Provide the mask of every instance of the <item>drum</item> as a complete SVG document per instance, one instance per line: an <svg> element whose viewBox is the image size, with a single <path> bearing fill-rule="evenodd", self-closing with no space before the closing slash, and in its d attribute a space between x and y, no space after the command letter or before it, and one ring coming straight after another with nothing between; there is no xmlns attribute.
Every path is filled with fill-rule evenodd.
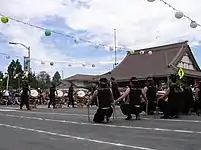
<svg viewBox="0 0 201 150"><path fill-rule="evenodd" d="M31 97L32 97L36 98L39 94L37 90L33 90L29 91L32 93L30 93Z"/></svg>
<svg viewBox="0 0 201 150"><path fill-rule="evenodd" d="M38 108L36 106L37 102L37 98L39 95L38 91L33 89L31 90L30 91L30 102L29 100L30 104L30 107L33 108Z"/></svg>
<svg viewBox="0 0 201 150"><path fill-rule="evenodd" d="M57 94L55 91L55 96L56 94L58 98L59 96L59 98L63 96L63 92L61 90L57 90Z"/></svg>
<svg viewBox="0 0 201 150"><path fill-rule="evenodd" d="M79 90L76 92L77 106L79 106L83 107L87 101L86 96L86 92L83 91L83 90Z"/></svg>
<svg viewBox="0 0 201 150"><path fill-rule="evenodd" d="M56 99L56 107L61 108L62 108L62 98L64 94L63 93L61 90L57 90L57 94L55 91Z"/></svg>

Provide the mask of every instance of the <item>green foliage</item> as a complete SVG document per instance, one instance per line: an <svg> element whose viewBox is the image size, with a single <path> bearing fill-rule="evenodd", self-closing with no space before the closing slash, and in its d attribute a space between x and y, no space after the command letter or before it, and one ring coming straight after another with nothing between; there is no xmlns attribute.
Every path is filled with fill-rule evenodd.
<svg viewBox="0 0 201 150"><path fill-rule="evenodd" d="M56 72L55 73L52 80L55 85L58 86L59 85L61 80L61 76L59 72L58 71Z"/></svg>
<svg viewBox="0 0 201 150"><path fill-rule="evenodd" d="M22 65L20 64L19 60L12 60L8 67L7 71L7 75L4 75L3 72L0 72L0 89L5 89L6 87L6 83L9 75L9 88L16 89L20 88L24 82L28 82L30 84L31 88L38 89L36 88L46 89L50 87L51 83L51 79L49 74L44 71L40 72L36 77L35 73L29 73L27 77L25 77L25 73L22 69Z"/></svg>

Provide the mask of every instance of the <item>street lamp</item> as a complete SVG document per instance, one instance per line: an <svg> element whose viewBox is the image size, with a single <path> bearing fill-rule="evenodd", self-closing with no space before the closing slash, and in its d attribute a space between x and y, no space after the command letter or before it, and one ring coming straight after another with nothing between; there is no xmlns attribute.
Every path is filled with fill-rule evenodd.
<svg viewBox="0 0 201 150"><path fill-rule="evenodd" d="M28 65L29 63L28 67L29 67L28 71L30 72L30 47L25 45L21 43L15 42L9 42L10 45L20 45L24 47L28 50L28 55L29 61Z"/></svg>

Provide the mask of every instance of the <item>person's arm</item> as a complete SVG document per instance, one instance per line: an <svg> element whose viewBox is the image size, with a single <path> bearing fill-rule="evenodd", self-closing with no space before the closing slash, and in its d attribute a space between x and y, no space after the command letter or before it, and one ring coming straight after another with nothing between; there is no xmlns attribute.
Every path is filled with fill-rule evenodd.
<svg viewBox="0 0 201 150"><path fill-rule="evenodd" d="M170 88L168 88L163 96L159 97L158 100L160 99L164 99L165 98L169 95L170 91Z"/></svg>
<svg viewBox="0 0 201 150"><path fill-rule="evenodd" d="M56 95L58 95L57 89L55 89Z"/></svg>
<svg viewBox="0 0 201 150"><path fill-rule="evenodd" d="M127 88L123 95L116 100L115 103L119 102L120 101L126 97L127 97L130 91L130 88Z"/></svg>
<svg viewBox="0 0 201 150"><path fill-rule="evenodd" d="M149 88L145 87L141 90L142 96L142 98L146 101L147 101L147 97L146 94L148 90L148 89Z"/></svg>
<svg viewBox="0 0 201 150"><path fill-rule="evenodd" d="M92 98L89 100L88 105L89 106L96 97L97 99L98 91L97 89L93 94Z"/></svg>
<svg viewBox="0 0 201 150"><path fill-rule="evenodd" d="M111 103L114 103L114 99L112 89L110 87L111 95Z"/></svg>
<svg viewBox="0 0 201 150"><path fill-rule="evenodd" d="M198 100L199 97L198 96L199 90L200 89L196 88L194 94L195 100Z"/></svg>

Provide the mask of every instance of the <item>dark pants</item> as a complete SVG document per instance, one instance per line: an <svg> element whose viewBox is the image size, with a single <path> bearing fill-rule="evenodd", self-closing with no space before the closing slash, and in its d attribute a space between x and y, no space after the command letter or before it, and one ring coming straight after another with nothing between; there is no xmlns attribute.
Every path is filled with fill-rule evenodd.
<svg viewBox="0 0 201 150"><path fill-rule="evenodd" d="M108 119L109 118L112 116L113 110L111 106L109 109L104 109L98 108L96 113L95 113L93 121L97 123L102 123L104 121L105 115Z"/></svg>
<svg viewBox="0 0 201 150"><path fill-rule="evenodd" d="M153 100L149 100L148 103L148 115L152 114L156 109L156 101Z"/></svg>
<svg viewBox="0 0 201 150"><path fill-rule="evenodd" d="M178 116L180 112L180 105L178 101L176 102L167 102L163 100L159 100L158 103L158 104L160 111L162 111L165 117L169 117Z"/></svg>
<svg viewBox="0 0 201 150"><path fill-rule="evenodd" d="M73 97L69 97L68 108L71 103L74 108L74 98Z"/></svg>
<svg viewBox="0 0 201 150"><path fill-rule="evenodd" d="M201 111L201 100L196 100L194 104L195 113L196 112Z"/></svg>
<svg viewBox="0 0 201 150"><path fill-rule="evenodd" d="M121 110L124 115L130 116L131 114L135 114L136 116L140 114L142 112L143 108L142 104L138 105L128 104L122 104L120 107Z"/></svg>
<svg viewBox="0 0 201 150"><path fill-rule="evenodd" d="M22 94L21 97L21 101L20 106L21 110L25 103L27 109L31 108L29 106L29 98L27 94Z"/></svg>
<svg viewBox="0 0 201 150"><path fill-rule="evenodd" d="M50 96L50 103L49 101L48 106L49 108L51 104L52 104L54 108L56 104L55 103L55 96Z"/></svg>

